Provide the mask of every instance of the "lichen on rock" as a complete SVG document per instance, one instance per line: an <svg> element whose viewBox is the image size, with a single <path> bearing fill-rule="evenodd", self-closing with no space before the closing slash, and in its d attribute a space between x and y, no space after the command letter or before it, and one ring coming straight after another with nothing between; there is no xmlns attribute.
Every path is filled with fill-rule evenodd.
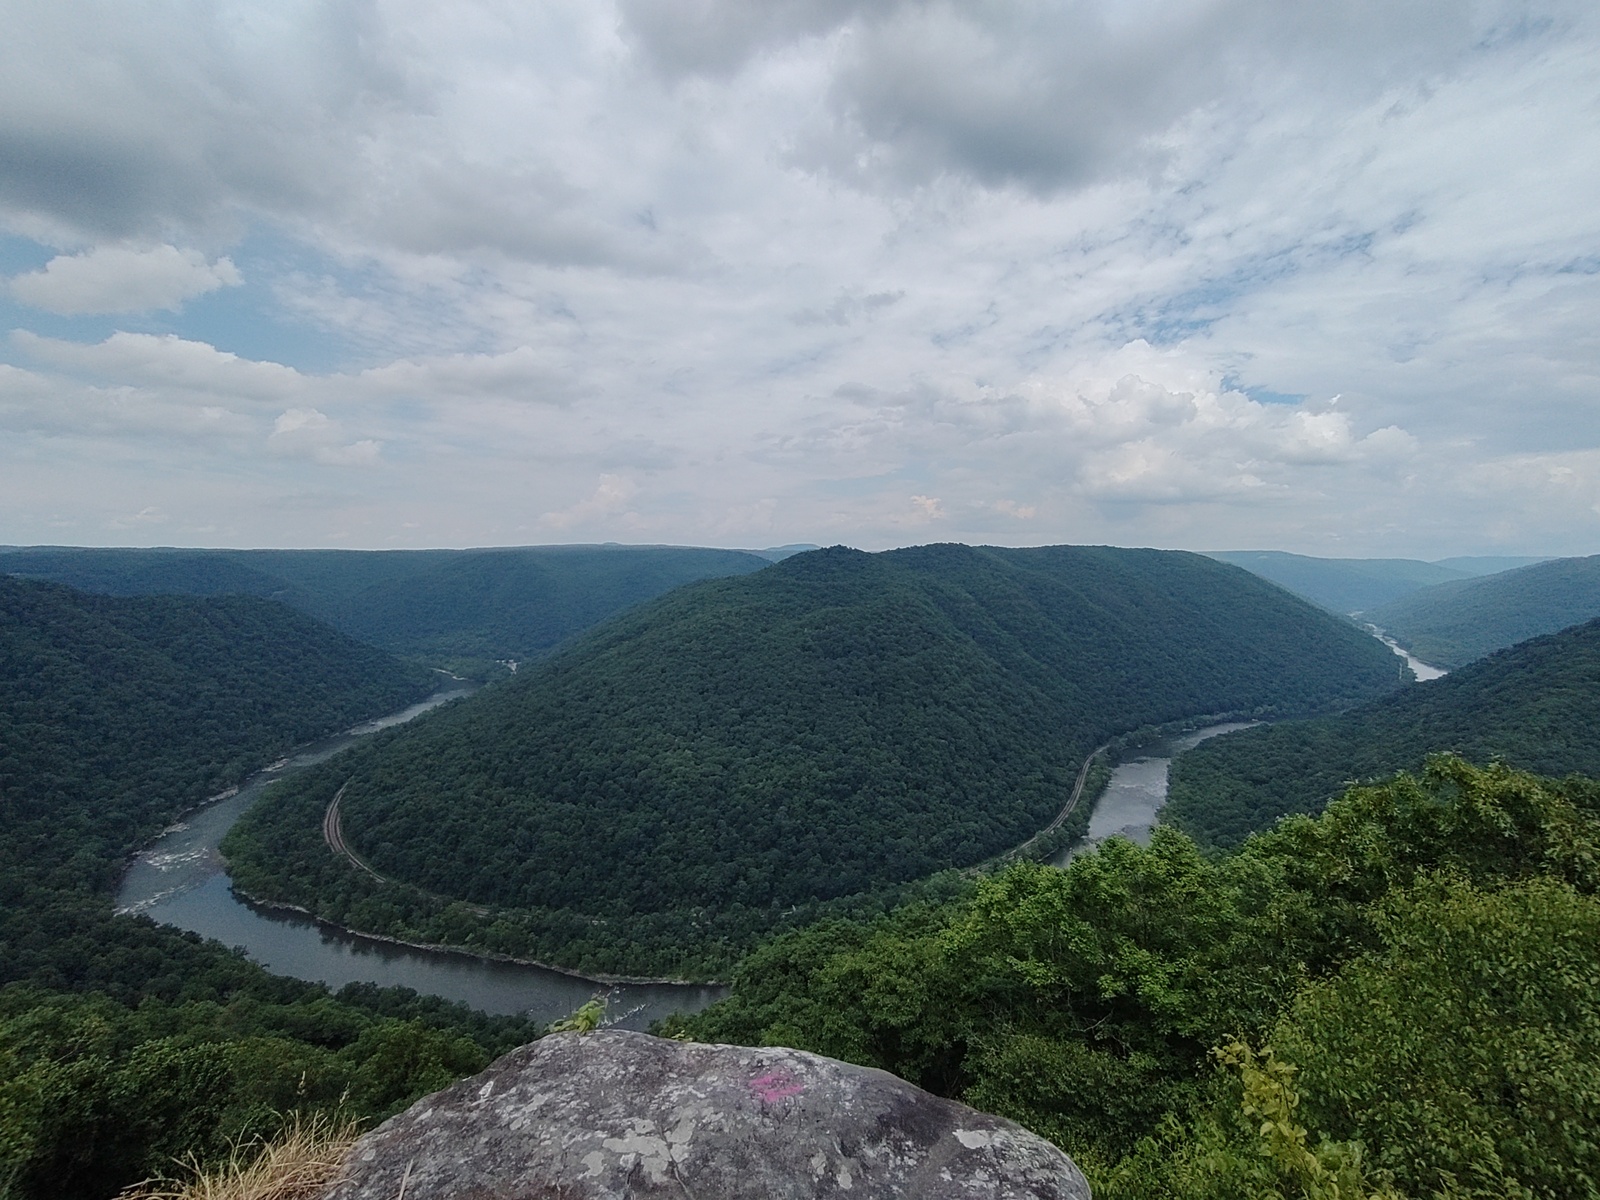
<svg viewBox="0 0 1600 1200"><path fill-rule="evenodd" d="M889 1074L794 1050L681 1043L623 1031L554 1034L511 1052L480 1074L423 1100L355 1143L344 1178L325 1194L329 1200L532 1200L612 1200L659 1196L690 1200L890 1200L1089 1200L1089 1188L1072 1161L1053 1145L1010 1122L931 1095Z"/></svg>

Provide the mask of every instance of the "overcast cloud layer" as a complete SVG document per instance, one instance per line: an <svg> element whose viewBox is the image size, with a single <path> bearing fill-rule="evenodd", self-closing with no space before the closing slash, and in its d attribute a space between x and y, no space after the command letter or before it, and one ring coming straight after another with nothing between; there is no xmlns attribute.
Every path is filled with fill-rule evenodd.
<svg viewBox="0 0 1600 1200"><path fill-rule="evenodd" d="M499 3L10 0L0 71L0 543L414 546L618 540L756 546L798 541L878 547L936 540L1282 548L1317 554L1595 553L1600 547L1600 22L1593 0L1281 3L1277 0L641 0Z"/></svg>

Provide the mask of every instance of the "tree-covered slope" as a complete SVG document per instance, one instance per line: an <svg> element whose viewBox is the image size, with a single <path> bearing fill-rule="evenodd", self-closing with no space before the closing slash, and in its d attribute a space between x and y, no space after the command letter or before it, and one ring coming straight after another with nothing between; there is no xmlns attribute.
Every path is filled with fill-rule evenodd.
<svg viewBox="0 0 1600 1200"><path fill-rule="evenodd" d="M1342 714L1255 728L1212 739L1185 753L1173 764L1164 820L1183 829L1204 844L1231 846L1289 813L1315 813L1351 780L1376 778L1420 767L1430 752L1450 750L1480 764L1499 758L1516 767L1545 775L1581 774L1600 777L1600 620L1527 641L1475 662L1439 680L1413 686Z"/></svg>
<svg viewBox="0 0 1600 1200"><path fill-rule="evenodd" d="M987 858L1031 836L1062 806L1082 758L1098 743L1124 731L1210 712L1305 711L1344 705L1399 685L1400 661L1354 627L1246 573L1195 554L1077 547L1009 550L939 545L872 555L840 548L796 556L755 575L691 585L616 619L525 676L376 742L256 808L225 847L244 886L383 933L515 948L454 913L425 912L333 859L319 844L320 813L341 786L345 839L381 873L439 896L539 914L521 951L613 970L707 970L706 943L735 944L807 904L860 895ZM610 922L602 939L585 936L546 934L574 912Z"/></svg>
<svg viewBox="0 0 1600 1200"><path fill-rule="evenodd" d="M276 977L224 947L138 917L113 917L111 894L127 856L182 811L302 742L409 703L437 679L275 603L254 598L88 596L58 585L0 578L0 1194L15 1200L102 1200L191 1156L216 1162L240 1139L272 1134L289 1114L319 1112L373 1119L472 1070L534 1032L526 1022L491 1017L399 990L352 986L335 999L322 986Z"/></svg>
<svg viewBox="0 0 1600 1200"><path fill-rule="evenodd" d="M397 654L436 661L509 659L523 661L541 656L564 639L628 607L691 581L753 572L768 565L768 559L744 551L650 546L558 546L502 549L403 551L109 549L42 547L0 548L0 572L59 582L84 590L113 595L256 595L282 601L354 637Z"/></svg>
<svg viewBox="0 0 1600 1200"><path fill-rule="evenodd" d="M1600 555L1578 558L1555 559L1481 578L1436 585L1394 601L1364 614L1422 661L1453 669L1498 649L1600 616Z"/></svg>
<svg viewBox="0 0 1600 1200"><path fill-rule="evenodd" d="M13 887L66 872L61 887L108 888L119 861L181 811L301 742L423 695L434 677L278 604L256 598L114 597L86 595L58 585L0 578L0 821L5 901L14 901ZM100 864L100 876L82 871L85 854Z"/></svg>
<svg viewBox="0 0 1600 1200"><path fill-rule="evenodd" d="M1219 551L1208 556L1241 567L1335 612L1343 614L1363 612L1428 586L1468 578L1476 572L1418 560L1402 559L1340 559L1313 557L1278 551Z"/></svg>
<svg viewBox="0 0 1600 1200"><path fill-rule="evenodd" d="M1309 1197L1432 1200L1593 1197L1600 1193L1600 871L1600 786L1586 779L1549 780L1438 756L1424 775L1351 790L1317 818L1293 818L1230 855L1208 856L1179 831L1160 827L1148 848L1114 838L1060 870L1025 863L979 882L956 903L908 908L872 922L829 922L772 939L741 963L728 999L663 1031L711 1042L792 1046L891 1071L929 1089L1015 1120L1062 1146L1087 1173L1098 1200L1304 1200Z"/></svg>

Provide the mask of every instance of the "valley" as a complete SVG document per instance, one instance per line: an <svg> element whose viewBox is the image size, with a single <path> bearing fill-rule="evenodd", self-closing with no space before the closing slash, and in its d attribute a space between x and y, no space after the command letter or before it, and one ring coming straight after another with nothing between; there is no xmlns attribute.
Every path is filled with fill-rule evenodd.
<svg viewBox="0 0 1600 1200"><path fill-rule="evenodd" d="M1196 555L1099 547L998 548L936 545L870 555L836 546L642 596L613 612L626 547L573 555L542 596L599 587L610 599L567 609L576 630L486 680L438 683L497 639L494 599L561 556L402 560L316 559L324 596L394 586L398 612L420 602L417 579L444 567L484 586L485 608L447 602L461 629L409 634L402 659L261 596L162 594L174 579L225 584L228 559L86 559L52 550L57 569L98 576L103 593L0 577L0 780L7 905L0 923L0 1103L18 1195L102 1198L181 1146L207 1155L282 1109L323 1111L336 1102L371 1120L469 1071L604 991L608 1021L695 1038L790 1044L881 1068L1020 1122L1065 1146L1114 1200L1123 1179L1242 1180L1259 1160L1216 1107L1232 1093L1211 1051L1242 1055L1270 1036L1306 1070L1307 1117L1330 1147L1365 1138L1392 1177L1418 1180L1375 1111L1328 1108L1340 1038L1318 996L1376 1013L1365 992L1422 960L1453 979L1447 946L1412 951L1423 931L1495 920L1532 956L1495 966L1570 1015L1558 1038L1581 1059L1589 1027L1561 980L1587 980L1596 963L1561 957L1588 934L1595 762L1599 624L1580 625L1486 654L1428 682L1410 682L1405 647L1234 566ZM1558 560L1469 581L1475 622L1509 629L1531 570L1570 580L1580 609L1587 560ZM1464 583L1418 585L1405 601L1444 612ZM1386 1050L1411 1022L1457 1022L1442 1009L1364 1034ZM1450 1060L1405 1104L1420 1104L1468 1067ZM1158 1128L1177 1113L1185 1131L1156 1166ZM603 983L619 976L729 983Z"/></svg>
<svg viewBox="0 0 1600 1200"><path fill-rule="evenodd" d="M763 932L828 915L883 909L1033 837L1064 805L1084 760L1101 741L1205 713L1280 715L1327 710L1401 686L1401 662L1365 633L1243 573L1195 555L1069 547L1024 551L934 546L870 556L840 548L795 556L748 577L691 585L599 628L538 668L296 779L242 820L223 847L247 893L306 908L337 924L408 941L455 944L606 974L719 979ZM388 884L322 851L322 820L337 791L345 840Z"/></svg>

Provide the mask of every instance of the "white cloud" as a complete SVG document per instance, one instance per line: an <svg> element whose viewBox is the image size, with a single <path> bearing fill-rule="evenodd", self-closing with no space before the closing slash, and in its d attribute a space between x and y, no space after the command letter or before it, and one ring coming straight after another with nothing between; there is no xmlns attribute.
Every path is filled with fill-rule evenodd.
<svg viewBox="0 0 1600 1200"><path fill-rule="evenodd" d="M40 336L21 330L13 332L11 341L25 356L78 374L140 386L210 393L236 399L275 402L302 392L308 380L294 369L275 363L249 360L204 343L170 334L155 335L118 331L100 343L90 345Z"/></svg>
<svg viewBox="0 0 1600 1200"><path fill-rule="evenodd" d="M186 3L137 12L99 0L74 10L23 0L0 47L0 228L59 253L46 269L12 282L23 311L0 368L0 487L14 540L105 523L153 505L185 527L266 543L365 538L477 544L553 537L886 544L938 530L938 536L1411 553L1590 547L1599 496L1513 479L1599 447L1600 246L1600 17L1575 0L1283 5L1267 0L1003 0L963 6L928 0L497 5ZM249 325L184 300L246 275L263 310ZM45 320L55 312L138 311L126 330Z"/></svg>
<svg viewBox="0 0 1600 1200"><path fill-rule="evenodd" d="M628 513L629 503L638 492L638 486L634 481L617 474L602 474L592 494L563 509L540 514L540 523L547 528L559 531L565 531L580 528Z"/></svg>
<svg viewBox="0 0 1600 1200"><path fill-rule="evenodd" d="M184 301L220 288L242 284L242 277L230 259L224 256L209 264L197 250L182 251L168 244L146 249L104 245L82 254L55 256L42 270L13 277L9 284L12 295L26 305L61 315L93 313L125 313L178 308Z"/></svg>

